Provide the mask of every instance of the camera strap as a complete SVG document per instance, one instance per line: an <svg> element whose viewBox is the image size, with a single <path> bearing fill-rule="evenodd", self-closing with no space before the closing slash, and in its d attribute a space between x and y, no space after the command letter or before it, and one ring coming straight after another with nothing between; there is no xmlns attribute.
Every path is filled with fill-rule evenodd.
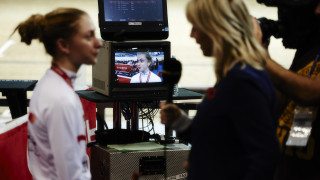
<svg viewBox="0 0 320 180"><path fill-rule="evenodd" d="M320 52L319 52L316 57L314 61L309 74L309 78L311 78L312 75L318 61L320 56Z"/></svg>
<svg viewBox="0 0 320 180"><path fill-rule="evenodd" d="M302 147L306 146L310 136L312 128L312 123L316 117L316 113L318 108L313 106L309 107L303 107L299 105L297 105L294 110L294 114L292 127L291 127L288 139L286 143L287 146L297 146ZM310 70L309 77L310 79L316 66L320 56L320 52L319 52L316 57Z"/></svg>

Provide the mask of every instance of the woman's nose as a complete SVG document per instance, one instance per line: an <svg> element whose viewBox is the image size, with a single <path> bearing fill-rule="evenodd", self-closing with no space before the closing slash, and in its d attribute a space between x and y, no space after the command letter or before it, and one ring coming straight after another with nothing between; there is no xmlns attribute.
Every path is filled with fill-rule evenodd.
<svg viewBox="0 0 320 180"><path fill-rule="evenodd" d="M96 48L101 48L102 47L102 43L98 38L94 38L96 39Z"/></svg>

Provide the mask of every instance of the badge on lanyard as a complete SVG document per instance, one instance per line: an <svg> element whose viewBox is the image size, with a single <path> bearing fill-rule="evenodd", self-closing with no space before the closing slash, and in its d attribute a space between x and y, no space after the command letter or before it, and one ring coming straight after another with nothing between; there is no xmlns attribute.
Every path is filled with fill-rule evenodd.
<svg viewBox="0 0 320 180"><path fill-rule="evenodd" d="M311 133L312 127L312 123L315 117L315 111L318 109L314 107L307 107L297 106L294 111L294 115L293 122L286 145L289 146L299 146L301 147L306 146Z"/></svg>
<svg viewBox="0 0 320 180"><path fill-rule="evenodd" d="M313 120L317 117L315 112L317 112L318 108L314 107L304 107L297 105L294 111L293 123L290 131L288 139L286 143L287 146L297 146L302 147L306 146L311 133ZM309 79L311 76L319 59L320 55L320 53L318 53L311 68L309 75Z"/></svg>

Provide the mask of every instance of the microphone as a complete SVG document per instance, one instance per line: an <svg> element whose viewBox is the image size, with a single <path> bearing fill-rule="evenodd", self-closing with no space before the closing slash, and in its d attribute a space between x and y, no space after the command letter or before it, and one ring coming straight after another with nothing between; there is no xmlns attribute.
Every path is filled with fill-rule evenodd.
<svg viewBox="0 0 320 180"><path fill-rule="evenodd" d="M182 67L180 62L173 57L166 61L164 61L163 68L163 73L162 71L163 76L163 80L166 85L167 83L168 89L168 94L167 101L168 103L172 103L173 101L173 92L174 84L177 84L180 79L181 75Z"/></svg>
<svg viewBox="0 0 320 180"><path fill-rule="evenodd" d="M181 76L182 67L180 62L173 57L166 61L164 61L163 68L163 79L164 83L168 85L167 103L172 103L173 101L173 94L174 84L177 84ZM168 127L165 127L165 135L168 136L172 136L172 131L170 131Z"/></svg>
<svg viewBox="0 0 320 180"><path fill-rule="evenodd" d="M181 63L173 57L168 60L164 61L163 68L163 73L162 71L163 76L163 80L166 85L167 83L168 89L167 103L172 103L173 101L173 92L174 84L177 84L181 76L182 66L181 68ZM172 131L166 126L165 125L165 130L164 153L164 157L166 161L167 159L167 154L166 149L168 138L168 136L172 136ZM165 163L164 179L167 179L167 163Z"/></svg>

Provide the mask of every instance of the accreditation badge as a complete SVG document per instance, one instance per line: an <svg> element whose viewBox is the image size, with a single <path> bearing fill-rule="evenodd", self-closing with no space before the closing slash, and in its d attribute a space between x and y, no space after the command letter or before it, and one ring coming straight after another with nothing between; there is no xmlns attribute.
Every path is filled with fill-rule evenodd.
<svg viewBox="0 0 320 180"><path fill-rule="evenodd" d="M297 146L302 147L306 146L311 133L313 120L315 117L315 113L317 109L318 108L312 107L307 107L297 106L294 111L293 123L290 131L288 139L286 143L287 146Z"/></svg>

